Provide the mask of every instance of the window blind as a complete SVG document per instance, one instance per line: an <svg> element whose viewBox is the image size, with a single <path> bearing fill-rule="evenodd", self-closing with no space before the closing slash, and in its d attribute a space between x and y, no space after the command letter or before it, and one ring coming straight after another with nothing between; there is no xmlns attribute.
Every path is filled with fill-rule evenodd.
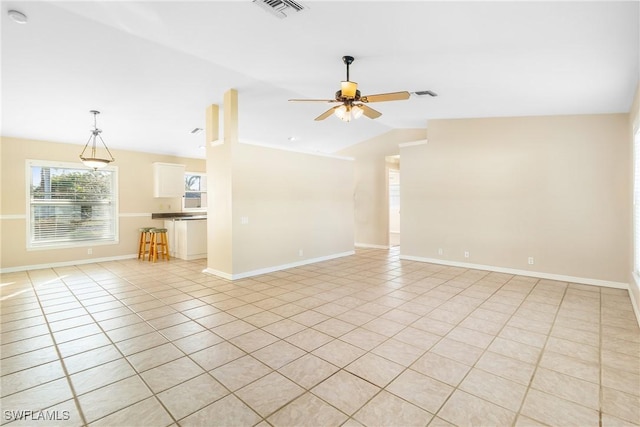
<svg viewBox="0 0 640 427"><path fill-rule="evenodd" d="M635 133L634 140L634 178L633 211L634 237L634 271L640 275L640 129Z"/></svg>
<svg viewBox="0 0 640 427"><path fill-rule="evenodd" d="M31 247L44 246L67 245L74 242L105 241L116 241L116 197L115 170L95 170L81 168L50 166L33 162L30 165L30 199L29 242Z"/></svg>

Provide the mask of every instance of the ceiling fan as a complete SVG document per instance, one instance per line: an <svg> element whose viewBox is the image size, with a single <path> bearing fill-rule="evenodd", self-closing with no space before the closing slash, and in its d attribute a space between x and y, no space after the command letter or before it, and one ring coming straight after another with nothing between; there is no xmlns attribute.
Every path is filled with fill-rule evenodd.
<svg viewBox="0 0 640 427"><path fill-rule="evenodd" d="M357 88L357 83L349 80L349 68L355 58L351 56L342 56L343 61L346 65L346 81L341 81L341 90L337 91L335 95L335 99L291 99L288 101L299 102L315 102L340 103L340 104L328 110L314 119L320 121L325 119L334 114L342 120L348 122L363 115L371 119L376 119L383 114L365 104L374 102L378 102L404 100L409 99L410 95L409 91L396 92L361 96L360 92Z"/></svg>

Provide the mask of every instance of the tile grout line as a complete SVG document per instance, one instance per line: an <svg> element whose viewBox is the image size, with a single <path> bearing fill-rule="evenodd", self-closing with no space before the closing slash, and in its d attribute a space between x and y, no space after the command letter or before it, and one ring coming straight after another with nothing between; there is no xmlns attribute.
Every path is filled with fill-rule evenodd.
<svg viewBox="0 0 640 427"><path fill-rule="evenodd" d="M311 270L303 269L296 269L295 274L285 276L276 278L272 278L268 280L256 280L255 282L247 281L247 283L242 282L241 288L247 291L256 292L260 293L260 290L254 291L252 286L262 284L275 288L279 288L288 293L298 293L300 298L293 300L289 299L281 300L281 306L288 305L297 306L303 309L301 313L308 312L316 312L324 315L329 312L330 309L329 304L339 304L339 299L349 296L353 296L360 292L364 292L367 288L363 283L367 283L371 289L384 290L384 292L380 293L376 292L377 296L373 299L362 300L368 303L375 303L377 299L388 297L396 298L403 301L399 306L395 305L384 305L386 311L381 314L373 315L373 312L369 313L363 312L374 317L363 324L365 324L376 319L384 319L383 316L387 313L397 310L403 310L402 306L414 300L417 296L409 300L403 299L405 297L389 295L397 291L401 291L406 288L412 286L422 279L416 279L416 274L419 272L427 274L425 277L431 277L442 273L443 271L438 272L427 269L407 269L407 275L411 276L409 280L404 282L398 279L398 282L394 282L394 286L387 286L384 284L402 276L391 276L384 272L388 270L400 269L400 266L393 267L394 260L387 256L387 257L376 256L366 257L363 263L359 267L354 263L350 263L332 264L324 268L313 270L313 276L306 276L306 274L311 272ZM180 308L173 307L181 302L176 300L182 295L187 296L192 300L197 300L202 302L202 307L207 306L215 307L222 313L226 313L230 310L233 311L233 307L226 309L219 309L212 304L216 301L210 303L200 300L200 297L205 297L218 294L224 294L230 298L233 298L243 302L239 307L253 305L257 301L261 301L264 299L277 298L277 295L273 296L269 293L263 294L264 298L259 300L247 299L242 298L243 295L250 295L248 294L239 294L235 291L234 294L226 293L233 291L227 287L231 283L223 282L208 282L198 281L197 274L186 267L179 266L180 268L165 269L161 270L169 273L171 277L166 281L159 280L158 284L153 286L151 289L143 288L144 284L141 280L142 279L141 274L135 274L135 283L128 280L129 278L133 278L133 269L130 267L134 265L130 263L120 263L117 265L122 265L127 268L110 268L105 269L115 276L123 279L132 286L150 296L154 300L160 301L163 307L168 307L179 313L184 311ZM376 385L354 373L347 370L348 365L368 355L375 355L383 358L386 360L390 360L384 356L380 356L373 352L374 349L383 344L390 341L402 331L403 331L410 327L413 323L406 324L404 321L398 323L403 325L401 330L390 336L386 336L383 342L376 345L371 349L363 349L364 353L348 363L343 367L337 366L337 371L333 373L328 377L321 380L319 384L341 371L357 377L363 380L375 385L380 388L371 398L360 407L354 411L352 416L345 414L347 418L346 422L352 419L355 420L353 416L364 407L366 406L374 399L382 393L382 390L386 390L387 386L395 380L400 375L408 370L415 362L415 360L406 367L402 362L402 371L382 387ZM564 298L569 296L570 288L571 290L570 284L566 284L565 288L559 303L556 307L551 324L551 329L545 334L544 345L539 350L540 352L534 365L534 370L531 375L531 377L520 404L520 408L516 414L516 420L519 415L528 394L531 389L531 385L542 358L544 352L552 337L551 332L557 321L563 313L562 305L564 301L568 301ZM482 295L482 292L477 292L479 294L470 296L469 298L478 298L478 301L481 301L479 305L474 305L477 303L470 304L469 306L474 308L469 313L455 324L451 327L454 328L461 327L461 323L467 318L471 316L478 308L483 308L483 305L487 303L491 297L504 288L505 285L508 285L509 281L505 282L502 282L499 287L494 290L490 295ZM599 392L601 396L603 391L601 384L603 373L603 367L601 362L602 358L603 344L602 330L603 331L602 319L604 315L602 311L603 301L600 294L600 319L599 332L600 330L599 343L600 348L599 355L600 364L599 375ZM517 313L517 308L511 313L504 322L499 330L492 334L492 338L488 345L481 347L482 351L480 353L478 360L489 351L489 348L494 341L498 338L500 334L508 325L509 319L512 319ZM430 311L428 313L439 308L454 298L464 296L466 291L473 288L473 287L477 282L482 280L482 278L478 278L468 286L461 288L457 286L452 286L458 289L457 293L450 295L447 300L442 301L437 307L430 307ZM316 386L318 385L316 384L309 389L302 387L302 392L277 408L271 413L264 416L257 414L258 417L263 420L266 424L270 424L266 419L271 416L296 400ZM164 315L155 318L148 321L144 319L135 311L133 311L142 321L150 327L152 331L165 339L170 343L174 345L174 340L168 337L176 334L167 335L156 327L152 326L149 322L150 321L164 317ZM172 327L182 325L188 322L192 322L205 328L202 332L207 331L212 334L212 329L205 327L198 321L202 316L196 319L187 315L185 321L169 326L163 327L163 329L172 328ZM416 360L418 360L431 350L435 346L450 334L452 329L450 329L447 333L439 337L439 339L432 344L429 348L425 349L420 348L420 354ZM44 311L44 307L38 299L39 308L44 318L47 328L49 336L53 337L53 328L54 324L48 321L48 319ZM298 305L298 303L309 298L313 298L317 293L327 294L326 297L319 298L323 301L320 305L312 305L315 304L312 300L307 301L302 305ZM375 268L376 272L366 276L367 280L360 285L357 285L355 281L359 274L363 278L362 273L370 270L371 266ZM436 287L432 288L427 291L418 293L417 295L423 295L433 289L437 289L437 288L453 281L458 277L463 276L464 271L456 276L447 278L445 282L439 283ZM76 294L75 289L72 293L76 300L80 300L83 295L94 294L88 290L90 288L84 285L82 289L87 289L87 292L83 290L81 294ZM261 349L273 344L275 343L271 343L257 349L253 349L250 353L241 348L244 357L247 355L257 359L253 354ZM535 290L535 283L529 290L520 302L517 307L521 307L527 302L526 298ZM304 293L299 291L303 288L300 287L303 282L306 283L317 292L316 294L309 291ZM190 414L185 415L181 420L183 420L188 417L219 401L220 400L216 400L211 402L203 407L195 410ZM114 296L111 292L114 291L113 287L104 288L98 279L91 278L92 281L98 281L99 286L109 295ZM204 288L209 288L215 293L205 295L201 292L199 297L193 296L190 292L200 292L204 291ZM445 401L445 403L458 388L469 374L469 372L467 372L454 388L452 392ZM222 384L222 385L229 393L225 395L225 397L232 394L251 409L252 413L256 411L252 407L242 400ZM337 293L334 293L339 286L349 287L349 291L345 293L341 293L336 297ZM93 316L93 312L88 315L106 336L106 332L99 322L97 322ZM322 275L328 276L332 280L326 279L324 284L322 281L318 282L315 280L311 280L311 277L322 277ZM302 326L306 328L302 330L312 330L322 332L320 329L316 329L317 323L307 327L306 322ZM282 338L278 336L273 336L278 339L274 342L286 342L295 347L298 347L294 344L290 343L285 339L288 337ZM57 340L54 340L58 357L61 363L64 363L58 348ZM500 306L496 307L497 311L486 307L486 310L490 310L499 313L508 314L505 309L502 312ZM342 268L349 271L342 274L333 274L337 268ZM188 337L196 334L189 331L187 335L175 335L178 336L176 340ZM330 342L337 340L348 343L347 341L342 341L341 339L346 333L339 336L331 336L332 340ZM245 321L246 315L240 314L240 316L232 315L236 320ZM269 365L267 365L269 369L269 374L273 372L279 373L281 367L277 369L273 368ZM259 327L249 322L255 330L262 330L267 333L271 334L263 330L263 327L269 325L263 325ZM228 338L221 337L222 341L235 346L231 341L235 337L227 339ZM302 349L303 353L300 357L304 357L307 355L313 355L312 352L316 350L308 351ZM296 322L293 318L298 314L287 314L284 318ZM258 305L258 308L262 309L262 312L273 313L270 308L264 308ZM263 376L237 389L239 390L265 377ZM85 325L76 325L70 327L61 329L61 331L69 330L77 327L81 327ZM210 371L205 370L198 363L194 362L198 366L203 369L204 373L210 376L213 376ZM328 318L323 320L324 321L339 319L334 315L329 315ZM363 326L349 322L350 326L354 326L354 330ZM118 301L131 310L129 306L121 301L119 297L113 297ZM113 340L107 335L109 342L119 350ZM328 405L343 414L345 413L336 407L326 402ZM169 361L153 367L151 369L171 363L173 361ZM468 342L461 339L451 338L452 340L466 343ZM73 286L73 283L68 283L64 282L70 290ZM327 310L318 310L318 308L323 306L327 304ZM180 383L171 387L172 388L191 380L190 378ZM426 314L422 315L408 311L421 317L415 320L422 318L425 318ZM179 349L187 357L193 361L185 351L180 348ZM158 400L158 394L151 391L152 395ZM83 274L91 276L91 271L88 272L82 271ZM125 325L115 329L123 328L123 332L129 325ZM396 322L395 318L391 317L386 320ZM456 313L455 307L451 306L449 309ZM72 388L72 392L75 400L77 397L75 392ZM86 299L83 299L82 307L86 308L85 305ZM286 362L287 364L292 363L300 358ZM141 378L141 374L137 372L134 367L134 372ZM414 289L405 291L407 292L416 293ZM473 366L468 369L472 369L477 365L477 359ZM383 282L381 279L375 277L387 277ZM125 315L119 315L112 318L116 319ZM320 359L332 365L334 364L321 358ZM124 408L117 410L120 411L131 406L130 404ZM195 288L189 291L182 290L188 288ZM236 336L241 336L251 332L246 332ZM501 378L503 374L493 374ZM175 419L171 413L165 408L171 417ZM151 390L147 383L143 380L148 389ZM600 415L600 423L602 423L602 412ZM356 309L352 308L348 308L348 312ZM432 418L434 421L438 411L436 413ZM325 343L316 348L317 349L328 343ZM602 400L600 397L600 407L601 409ZM164 322L160 326L167 324L171 324ZM533 316L532 319L537 319L537 316ZM324 402L322 398L315 396L319 399ZM269 289L271 288L261 288L261 290ZM461 301L461 304L468 302L466 301ZM406 400L397 396L401 400L406 401ZM492 402L489 403L502 407ZM69 381L68 373L65 373ZM175 290L176 294L170 292ZM516 343L520 343L520 341L513 341ZM364 268L363 265L367 265L367 268ZM32 287L34 287L32 280L31 282ZM579 315L576 319L582 318ZM197 288L196 285L202 288L202 289ZM89 301L94 301L92 297ZM61 302L64 298L60 297ZM494 282L495 285L500 282ZM53 292L51 296L56 295ZM100 298L98 295L94 298ZM476 396L480 399L486 399ZM472 270L464 270L468 272ZM59 271L55 272L59 275ZM183 276L183 280L179 278ZM481 291L479 287L477 291ZM140 351L145 351L150 349L142 350ZM122 357L126 359L126 355ZM441 382L439 379L435 381ZM259 359L258 359L261 363L263 362ZM519 325L518 328L522 329ZM392 360L391 362L397 363ZM177 301L172 303L171 301ZM523 329L524 332L527 329ZM428 332L425 329L424 332ZM449 358L451 357L447 356L445 357ZM419 405L418 407L422 409Z"/></svg>
<svg viewBox="0 0 640 427"><path fill-rule="evenodd" d="M94 321L117 351L122 355L122 357L135 373L135 374L126 378L130 378L136 376L142 381L151 393L153 398L158 402L171 418L173 422L179 425L179 421L166 406L157 395L160 393L156 393L149 385L142 375L142 372L139 372L125 354L120 349L100 324L93 317L92 313L89 313ZM105 289L106 292L130 310L146 324L156 332L160 334L163 338L167 339L168 343L173 345L186 357L203 370L203 374L200 375L206 374L211 376L215 379L206 369L193 359L181 349L173 344L173 340L168 338L157 328L151 324L141 316L139 312L131 309L130 306L123 302L117 297L113 295L110 291ZM123 277L114 273L118 277L128 283L143 291L157 300L163 303L165 307L170 307L170 304L167 304L163 301L147 291ZM132 406L148 398L132 403L109 414L107 414L94 421L94 422ZM230 393L210 403L212 404L232 393L225 385L216 380L219 383ZM153 367L143 372L148 371L157 367L165 365L178 359L174 359ZM188 379L169 388L171 388L183 384L198 376ZM137 354L159 346L155 346L132 354ZM100 387L91 391L91 392L115 383L115 382ZM181 418L182 420L191 414L188 414ZM196 409L196 412L200 410L205 408ZM104 289L97 281L96 283ZM194 319L189 318L189 320L194 321ZM205 326L198 323L201 326ZM205 329L211 331L205 327ZM204 304L211 305L206 303ZM227 340L221 337L222 339ZM186 321L182 323L188 322ZM118 380L117 382L122 380Z"/></svg>
<svg viewBox="0 0 640 427"><path fill-rule="evenodd" d="M423 351L421 355L415 361L405 368L383 387L380 387L368 380L359 376L356 374L349 371L345 371L352 374L373 385L381 389L376 393L354 412L354 415L360 410L364 407L383 391L386 391L396 397L407 402L413 406L420 407L408 401L402 397L390 392L386 389L391 383L405 372L411 369L412 370L422 375L425 375L411 368L411 367L416 361L422 357L427 353L440 342L445 338L446 338L448 334L453 328L446 334L442 336L428 349ZM473 282L470 282L469 286L465 288L461 288L459 292L451 295L447 300L443 300L443 302L437 306L433 307L429 312L431 312L437 309L457 296L461 295L464 291L471 287L476 283L486 276L490 273L488 273L477 279ZM503 287L509 281L502 283L502 285L495 290L488 296L483 300L481 304L477 306L463 318L458 321L454 326L454 328L458 326L474 312L478 308ZM446 285L449 281L453 280L457 277L464 275L467 271L472 271L472 269L465 269L464 271L457 275L441 283L427 291L420 295L421 296L441 286ZM464 376L459 382L458 386L453 387L452 391L443 402L438 409L433 415L433 418L437 417L440 409L444 406L451 396L458 388L459 384L464 380ZM380 345L384 344L383 343L388 341L403 330L404 330L411 326L411 325L416 322L412 322L412 323L405 326L402 330L395 334L389 337L384 341ZM432 379L448 386L452 387L451 385L440 380L426 375L428 377ZM357 360L363 357L367 354L376 354L371 352L371 350L367 350L363 355L356 359ZM389 309L387 312L402 306L402 305ZM430 414L430 412L423 408L420 408ZM353 416L350 416L349 419L353 419ZM405 303L411 301L412 300L405 301ZM402 286L402 287L398 289L401 289L406 286ZM494 339L498 336L495 334ZM381 315L376 318L379 318L383 315ZM445 358L450 359L449 356ZM384 358L388 361L390 359ZM420 318L424 318L425 315ZM344 368L340 369L344 371ZM474 367L472 365L471 369ZM467 373L465 377L469 374ZM382 355L381 357L385 358ZM431 276L426 276L429 277ZM444 322L447 323L449 322ZM458 340L453 340L456 341ZM441 356L444 357L446 356ZM475 362L474 365L475 367ZM488 402L491 403L493 402Z"/></svg>
<svg viewBox="0 0 640 427"><path fill-rule="evenodd" d="M568 289L569 289L569 284L570 283L566 282L566 286L564 290L561 298L555 313L548 332L545 337L545 342L541 349L538 357L534 365L534 369L532 373L520 406L517 412L518 417L520 415L532 386L534 379L539 367L539 365L543 357L554 326L559 314L560 310ZM514 424L515 427L515 421Z"/></svg>
<svg viewBox="0 0 640 427"><path fill-rule="evenodd" d="M54 344L54 347L62 368L67 383L70 389L74 403L81 419L82 425L87 426L87 421L77 396L75 389L73 385L64 359L58 346L57 340L51 328L39 294L38 294L36 285L32 280L30 272L26 272L29 278L34 291L34 294L42 312L48 330ZM56 281L60 281L68 290L68 288L59 275L54 271L57 277Z"/></svg>
<svg viewBox="0 0 640 427"><path fill-rule="evenodd" d="M201 408L195 410L193 413L187 414L180 418L180 420L177 420L165 406L160 399L157 398L156 393L152 390L151 389L146 382L133 366L132 367L136 373L145 383L154 396L160 403L166 411L170 414L173 421L179 424L180 424L179 421L185 419L190 416L197 412L202 410L207 407L212 405L222 399L230 395L232 395L242 402L254 412L256 411L249 405L240 398L236 393L237 390L235 391L230 390L229 388L215 378L210 372L210 370L207 370L196 361L192 359L189 355L185 353L180 349L178 348L179 350L183 352L184 356L188 358L198 366L202 369L203 369L204 373L210 376L223 387L227 390L228 393L218 399L213 401ZM173 340L171 340L167 337L158 329L152 325L146 320L140 316L138 312L134 311L135 314L139 317L152 328L157 332L161 334L165 339L169 340L169 343L173 343ZM195 319L189 318L189 320L199 324L199 325L203 327L210 332L214 333L215 335L215 332L211 331L211 328L209 328L197 322L197 319ZM244 385L238 389L238 390L251 384L270 374L266 374L254 380L249 383ZM246 354L245 355L240 357L242 357L249 356L255 359L256 358L242 349L240 347L239 350ZM172 388L181 384L183 384L189 381L194 378L190 378L182 382L171 387ZM225 340L222 342L226 342L230 344L231 345L235 345L227 339L223 337L219 337ZM130 282L125 278L120 277L119 275L120 278L137 287L139 287L138 286ZM221 367L233 362L234 361L230 361L226 363L215 368L214 369ZM173 362L171 361L170 361L154 367L153 369L159 366L163 366L164 365ZM264 418L259 414L255 413L266 422L266 417ZM272 372L277 372L277 370L273 369L270 367L268 368L272 370ZM284 338L275 337L280 339L279 340L287 342L283 339ZM207 305L212 306L210 303L203 302ZM220 310L220 312L227 312L227 310ZM236 320L242 320L244 319L238 318L236 316ZM291 402L287 402L282 406L285 406ZM159 301L163 301L162 300L154 296L154 298L158 299ZM257 330L262 330L262 328L258 328L256 327ZM165 302L165 306L171 306L169 305L168 305ZM247 305L251 303L246 303L243 305ZM153 295L147 292L149 295L153 296ZM118 347L112 342L116 348ZM120 301L117 297L113 297L115 298ZM123 355L123 356L126 360L126 356ZM236 360L240 358L237 358L233 360ZM263 363L257 359L260 363ZM298 397L300 396L296 396L296 400ZM181 291L179 291L183 293L185 292ZM109 337L110 341L112 340ZM225 323L229 323L231 322L227 322ZM141 351L145 351L147 350L143 350ZM186 323L186 320L185 322L182 323ZM237 346L234 347L238 348ZM198 299L200 298L195 298ZM106 336L106 331L105 334ZM309 354L311 353L306 353ZM131 406L133 405L128 405ZM278 410L280 409L279 407ZM107 416L109 415L104 415Z"/></svg>
<svg viewBox="0 0 640 427"><path fill-rule="evenodd" d="M467 393L467 392L459 388L460 386L476 366L481 357L489 351L489 348L498 336L501 331L505 328L509 320L511 319L526 300L527 296L529 296L535 287L539 283L538 279L531 287L525 296L514 311L504 323L502 327L493 335L493 338L489 344L483 349L481 354L467 372L460 380L455 387L452 386L453 390L442 403L434 415L434 416L438 416L438 414L457 390ZM472 395L491 404L498 406L512 412L515 412L514 420L512 424L515 425L519 412L516 412L483 398L479 396ZM495 295L498 292L516 276L512 275L510 279L505 282L483 301L483 304L491 297ZM457 327L465 320L470 317L474 311L482 306L482 304L475 309L456 324ZM503 378L502 376L489 372L487 373ZM476 368L486 372L483 368Z"/></svg>
<svg viewBox="0 0 640 427"><path fill-rule="evenodd" d="M602 359L603 347L602 343L603 339L603 298L601 290L599 293L599 330L599 342L598 356L599 368L599 391L598 396L599 400L598 405L598 419L599 427L603 427L603 400L604 396L603 389L603 370L604 368Z"/></svg>
<svg viewBox="0 0 640 427"><path fill-rule="evenodd" d="M152 396L165 410L173 422L178 422L160 399L156 395L142 375L137 370L116 344L111 338L101 324L95 319L94 314L88 310L83 301L79 299L77 295L65 284L65 285L74 296L78 302L87 312L95 324L106 337L110 343L122 357L131 368L135 374L104 385L82 394L87 394L109 386L128 378L137 377L143 382ZM112 412L104 415L92 421L92 423L125 409L133 406L149 398L148 397L141 400L134 402ZM128 308L130 308L101 284L90 276L86 276L116 300ZM135 311L131 312L139 317L146 323L157 332L159 331L151 325ZM119 276L117 277L138 288L138 286ZM79 397L73 389L74 398L76 398L79 406ZM99 365L83 370L84 371L103 365L110 362L106 362ZM71 383L70 375L67 373L69 382ZM88 425L85 419L84 425ZM85 275L87 273L81 272Z"/></svg>

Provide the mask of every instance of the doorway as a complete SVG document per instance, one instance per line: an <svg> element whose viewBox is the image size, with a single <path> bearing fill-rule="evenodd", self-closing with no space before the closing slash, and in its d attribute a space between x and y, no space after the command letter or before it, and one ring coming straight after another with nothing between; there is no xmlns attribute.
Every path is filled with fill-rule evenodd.
<svg viewBox="0 0 640 427"><path fill-rule="evenodd" d="M389 200L388 204L389 208L389 246L392 247L400 246L400 170L395 168L388 168L388 194ZM393 166L399 166L399 163Z"/></svg>

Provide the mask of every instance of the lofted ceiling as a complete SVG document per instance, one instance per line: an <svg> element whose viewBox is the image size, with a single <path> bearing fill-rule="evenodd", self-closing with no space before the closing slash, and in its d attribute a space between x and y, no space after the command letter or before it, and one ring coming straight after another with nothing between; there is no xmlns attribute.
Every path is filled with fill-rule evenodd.
<svg viewBox="0 0 640 427"><path fill-rule="evenodd" d="M429 119L444 118L604 113L628 112L638 83L640 2L636 1L543 2L327 1L296 0L307 9L280 20L249 0L223 1L2 1L2 135L69 143L85 144L94 120L88 110L101 110L98 122L108 147L203 158L204 133L190 134L194 128L204 128L204 112L209 103L221 104L224 92L233 87L239 91L241 141L280 146L292 149L330 153L396 128L426 128ZM364 95L384 92L432 90L440 95L435 98L413 94L409 100L371 105L384 114L376 120L364 118L346 124L335 117L317 123L313 119L329 108L330 104L288 103L288 98L332 98L345 76L344 54L356 57L349 74ZM9 9L17 9L28 16L27 24L17 24L6 15Z"/></svg>

